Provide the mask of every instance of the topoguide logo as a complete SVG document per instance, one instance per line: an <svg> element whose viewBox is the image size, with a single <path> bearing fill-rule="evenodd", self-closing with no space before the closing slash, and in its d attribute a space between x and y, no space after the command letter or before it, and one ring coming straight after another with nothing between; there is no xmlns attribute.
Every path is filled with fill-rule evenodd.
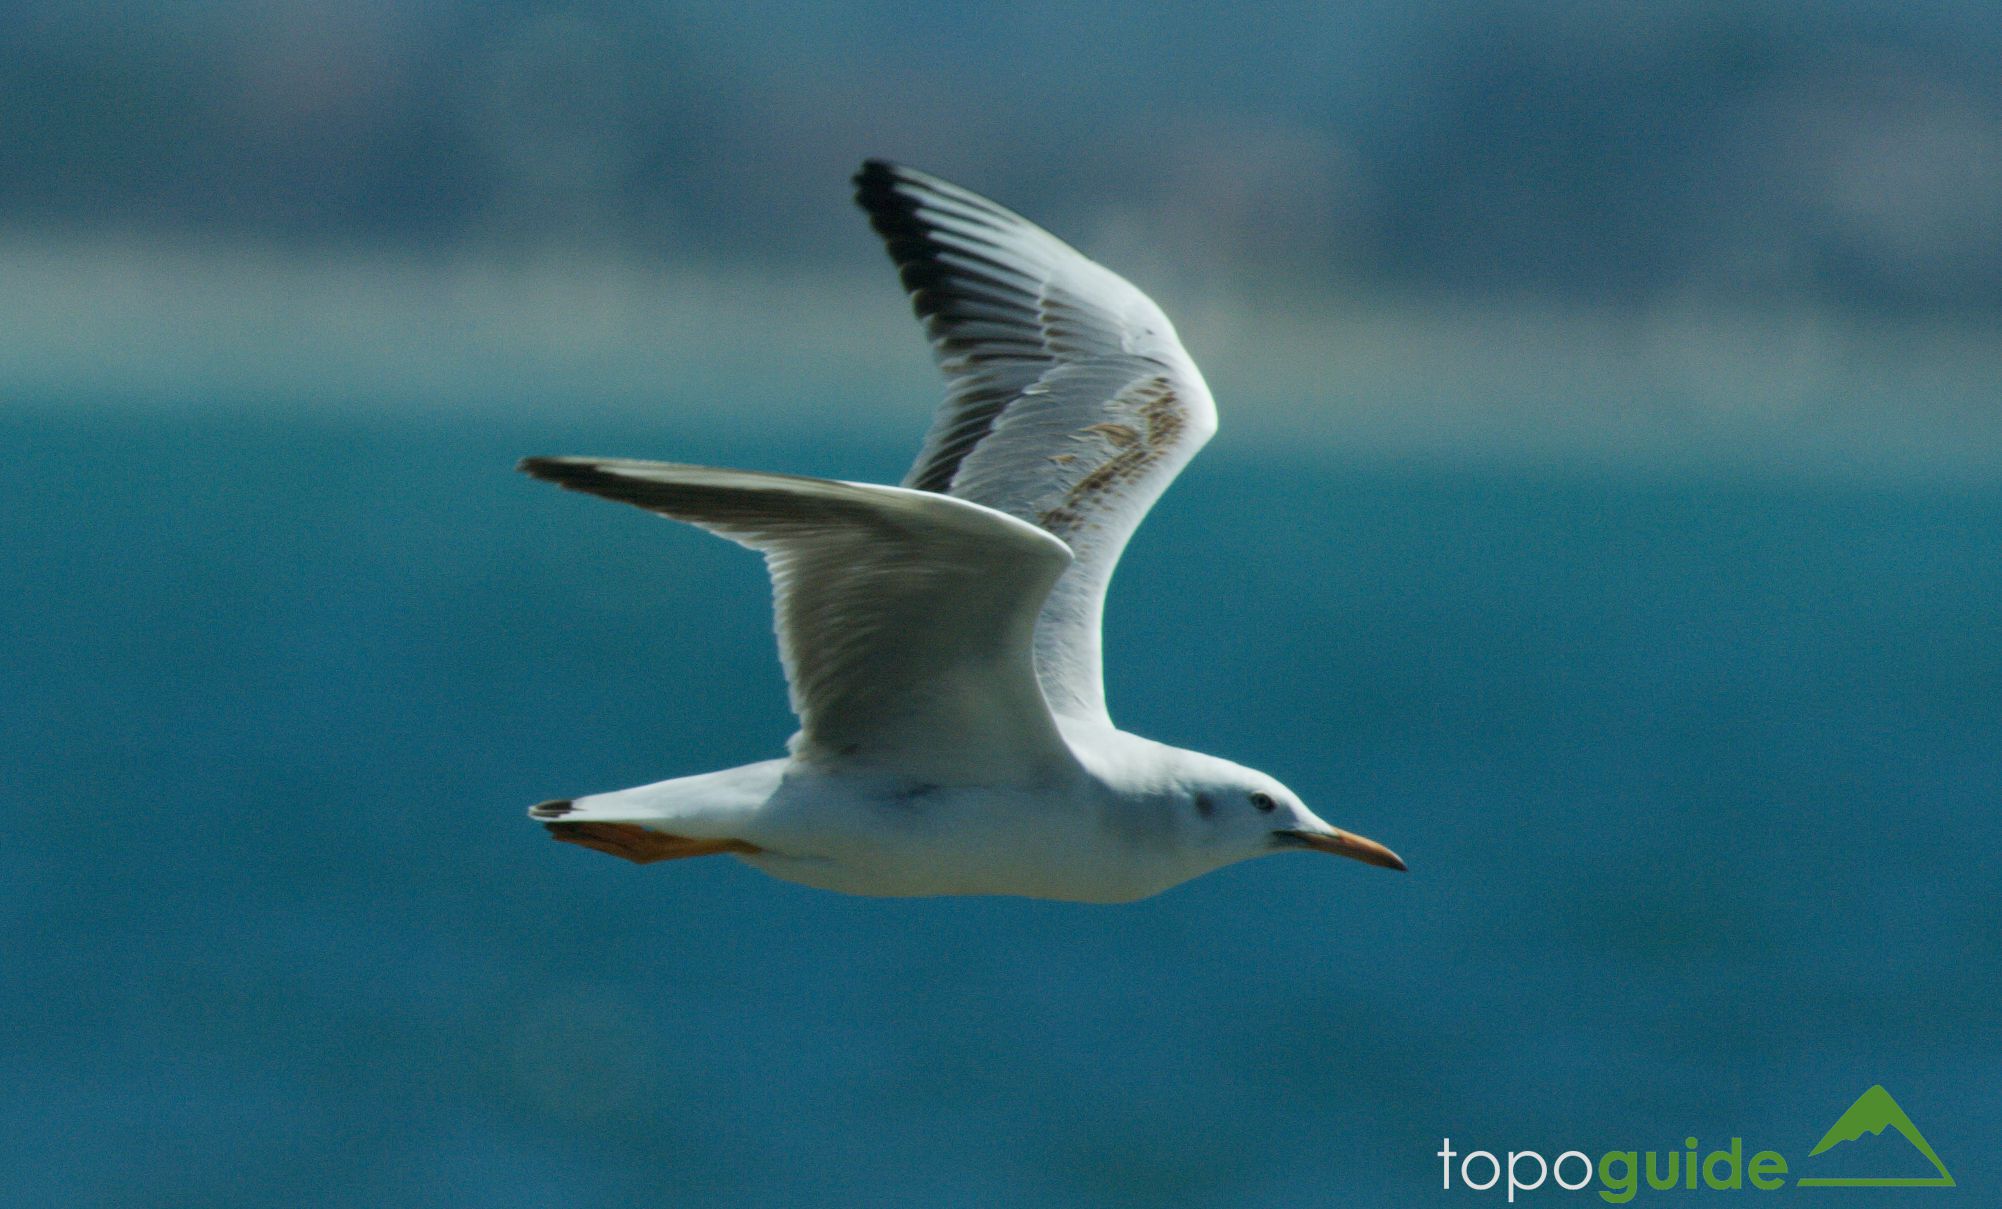
<svg viewBox="0 0 2002 1209"><path fill-rule="evenodd" d="M1869 1088L1836 1120L1806 1157L1810 1159L1867 1135L1883 1135L1888 1128L1900 1135L1938 1172L1933 1176L1872 1176L1794 1175L1782 1153L1764 1148L1746 1156L1743 1138L1731 1137L1728 1146L1703 1153L1696 1137L1684 1138L1682 1148L1660 1151L1614 1150L1594 1158L1573 1148L1548 1159L1539 1151L1507 1151L1505 1159L1488 1150L1456 1151L1447 1137L1439 1153L1445 1189L1459 1187L1480 1193L1504 1187L1507 1201L1513 1203L1518 1193L1542 1188L1548 1183L1571 1193L1596 1188L1600 1198L1614 1205L1628 1202L1644 1189L1657 1192L1749 1189L1769 1191L1792 1185L1804 1188L1855 1187L1953 1187L1955 1182L1942 1160L1891 1095L1880 1085Z"/></svg>

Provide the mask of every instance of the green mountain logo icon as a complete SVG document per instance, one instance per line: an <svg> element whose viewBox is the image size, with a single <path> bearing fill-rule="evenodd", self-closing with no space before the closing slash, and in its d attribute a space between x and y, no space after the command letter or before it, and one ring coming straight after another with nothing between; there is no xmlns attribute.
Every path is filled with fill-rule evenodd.
<svg viewBox="0 0 2002 1209"><path fill-rule="evenodd" d="M1895 1129L1932 1164L1939 1174L1935 1177L1882 1178L1808 1177L1797 1180L1798 1186L1954 1187L1955 1182L1942 1161L1902 1108L1880 1084L1865 1091L1826 1132L1810 1153L1810 1157L1820 1155L1838 1145L1856 1140L1866 1134L1881 1135L1886 1128Z"/></svg>

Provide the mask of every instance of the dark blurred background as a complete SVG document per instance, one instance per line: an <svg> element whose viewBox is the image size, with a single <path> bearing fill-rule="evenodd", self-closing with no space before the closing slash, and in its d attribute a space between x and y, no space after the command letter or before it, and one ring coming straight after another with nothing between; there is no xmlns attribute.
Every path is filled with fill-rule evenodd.
<svg viewBox="0 0 2002 1209"><path fill-rule="evenodd" d="M1884 1083L1976 1201L1996 1188L2002 1113L2002 636L2002 11L1985 2L1100 5L225 3L0 3L0 565L0 1070L0 1203L28 1205L1374 1205L1483 1200L1438 1189L1437 1148L1662 1149L1741 1136L1813 1175L1808 1149L1860 1091ZM1398 848L1407 878L1290 857L1236 867L1135 907L850 900L773 882L725 859L642 870L545 842L526 804L772 756L789 732L760 568L744 551L510 474L522 454L615 453L894 481L939 391L922 339L845 181L866 155L907 160L1013 204L1157 296L1212 382L1225 427L1136 539L1109 609L1107 673L1123 725L1274 771L1327 817ZM1895 1137L1846 1161L1916 1175Z"/></svg>
<svg viewBox="0 0 2002 1209"><path fill-rule="evenodd" d="M2002 370L2002 21L1991 3L1407 3L1075 6L237 3L196 5L8 3L0 11L0 223L9 382L159 400L244 395L413 397L490 406L566 386L598 404L643 405L679 377L724 364L800 389L793 359L864 382L919 366L880 326L893 311L870 240L841 201L846 176L865 153L912 160L1028 211L1161 294L1204 363L1247 398L1247 430L1310 428L1352 444L1633 454L1992 467L2001 439L1991 405ZM863 299L873 323L830 311L830 299Z"/></svg>
<svg viewBox="0 0 2002 1209"><path fill-rule="evenodd" d="M1635 305L1699 290L1723 298L1991 318L2002 305L2002 22L1988 3L1459 3L1259 4L1226 12L1137 4L942 9L935 5L236 3L7 4L0 214L28 229L425 252L572 242L670 260L746 262L787 274L839 266L854 225L827 197L860 148L924 156L1085 237L1117 221L1145 225L1165 261L1306 290L1378 290Z"/></svg>

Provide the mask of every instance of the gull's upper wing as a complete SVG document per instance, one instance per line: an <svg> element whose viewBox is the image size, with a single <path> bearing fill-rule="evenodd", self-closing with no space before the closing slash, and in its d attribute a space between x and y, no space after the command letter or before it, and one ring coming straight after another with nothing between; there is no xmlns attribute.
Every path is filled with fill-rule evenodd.
<svg viewBox="0 0 2002 1209"><path fill-rule="evenodd" d="M937 784L1033 780L1072 760L1038 688L1031 645L1038 609L1072 558L1063 543L1033 526L979 505L921 491L763 473L620 459L531 458L520 467L533 476L699 526L764 553L773 580L778 644L801 728L793 755L814 762L859 764Z"/></svg>
<svg viewBox="0 0 2002 1209"><path fill-rule="evenodd" d="M983 197L914 170L872 159L856 175L857 199L886 243L948 380L948 392L905 485L977 502L1038 526L1066 541L1076 556L1044 604L1035 639L1036 668L1050 707L1060 714L1107 721L1100 656L1100 628L1105 590L1124 546L1154 501L1216 429L1216 413L1210 391L1161 310L1138 289L1025 219Z"/></svg>

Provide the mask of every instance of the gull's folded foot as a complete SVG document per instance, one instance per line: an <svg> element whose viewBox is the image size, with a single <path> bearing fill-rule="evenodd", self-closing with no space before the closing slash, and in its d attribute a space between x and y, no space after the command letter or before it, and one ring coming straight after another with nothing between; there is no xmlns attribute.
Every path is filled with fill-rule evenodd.
<svg viewBox="0 0 2002 1209"><path fill-rule="evenodd" d="M555 840L582 846L640 864L728 853L750 854L762 851L757 846L735 839L697 839L656 832L637 824L605 822L546 822L545 826Z"/></svg>

